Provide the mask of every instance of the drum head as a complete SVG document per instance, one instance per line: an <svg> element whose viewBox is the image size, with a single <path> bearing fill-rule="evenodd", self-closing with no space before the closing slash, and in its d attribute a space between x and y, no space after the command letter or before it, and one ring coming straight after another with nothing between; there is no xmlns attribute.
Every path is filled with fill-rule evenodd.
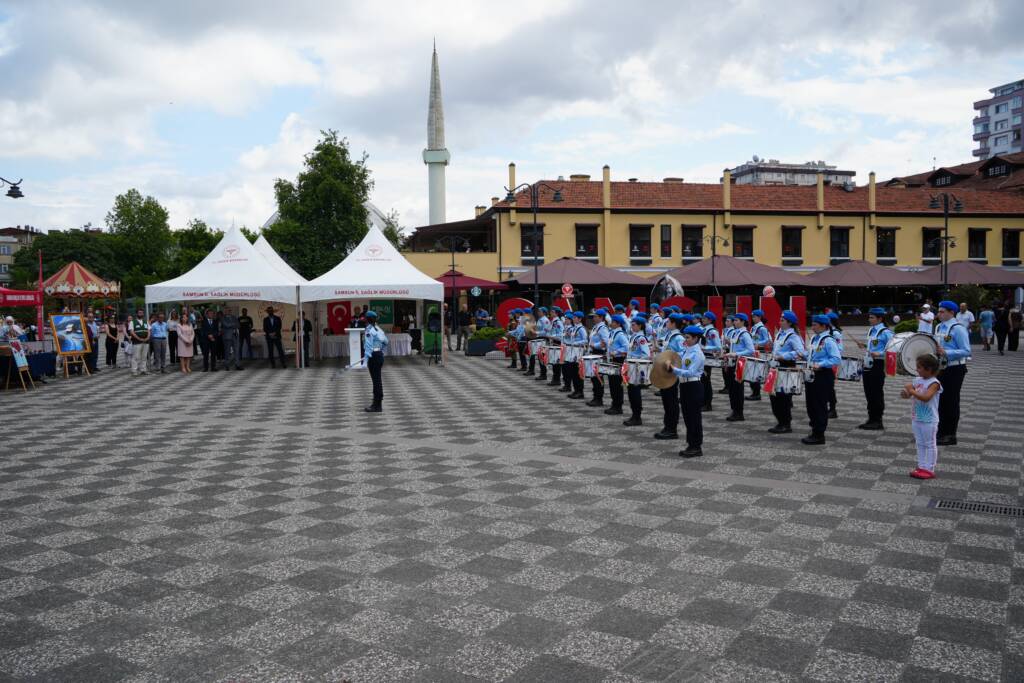
<svg viewBox="0 0 1024 683"><path fill-rule="evenodd" d="M906 339L902 345L899 352L900 356L899 361L905 373L917 377L916 361L919 356L925 354L931 354L935 355L937 352L937 344L933 337L929 335L921 333L915 333Z"/></svg>

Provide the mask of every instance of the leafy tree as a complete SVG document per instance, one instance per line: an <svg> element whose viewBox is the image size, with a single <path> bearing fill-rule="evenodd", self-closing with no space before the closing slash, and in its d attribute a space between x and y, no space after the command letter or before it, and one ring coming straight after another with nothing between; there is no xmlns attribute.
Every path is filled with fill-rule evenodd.
<svg viewBox="0 0 1024 683"><path fill-rule="evenodd" d="M259 232L249 229L245 226L241 226L240 231L246 238L250 243L255 243L259 236Z"/></svg>
<svg viewBox="0 0 1024 683"><path fill-rule="evenodd" d="M15 254L13 274L14 282L23 287L35 287L38 283L38 253L43 252L43 277L49 277L71 261L77 261L100 277L107 279L121 279L120 246L116 238L109 233L91 231L91 224L86 224L83 228L66 231L54 231L37 235L30 246L21 249Z"/></svg>
<svg viewBox="0 0 1024 683"><path fill-rule="evenodd" d="M347 140L339 137L335 130L321 131L322 137L310 154L306 155L304 167L294 182L282 179L275 182L279 221L263 230L267 240L299 273L308 278L313 278L327 271L344 258L358 243L367 232L367 213L365 206L372 184L365 154L358 160L352 159Z"/></svg>
<svg viewBox="0 0 1024 683"><path fill-rule="evenodd" d="M405 249L409 237L404 234L403 229L399 221L399 214L397 210L393 209L385 216L385 226L382 232L393 245L399 250Z"/></svg>
<svg viewBox="0 0 1024 683"><path fill-rule="evenodd" d="M221 231L212 229L203 221L199 219L191 219L185 229L173 231L174 244L170 251L167 271L164 275L169 278L185 273L199 263L218 243L223 236Z"/></svg>
<svg viewBox="0 0 1024 683"><path fill-rule="evenodd" d="M175 242L168 223L169 213L153 196L143 197L139 191L133 188L115 198L114 205L106 216L106 224L120 245L122 270L126 272L138 267L138 273L150 273L155 277L166 271L168 255Z"/></svg>

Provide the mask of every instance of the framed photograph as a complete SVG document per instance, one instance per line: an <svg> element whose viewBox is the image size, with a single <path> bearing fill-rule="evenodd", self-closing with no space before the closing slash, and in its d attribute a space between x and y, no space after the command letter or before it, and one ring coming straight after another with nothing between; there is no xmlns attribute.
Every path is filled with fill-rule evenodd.
<svg viewBox="0 0 1024 683"><path fill-rule="evenodd" d="M86 354L92 352L89 338L85 331L85 316L80 313L60 313L58 314L50 314L49 318L52 333L56 342L57 353L62 356Z"/></svg>

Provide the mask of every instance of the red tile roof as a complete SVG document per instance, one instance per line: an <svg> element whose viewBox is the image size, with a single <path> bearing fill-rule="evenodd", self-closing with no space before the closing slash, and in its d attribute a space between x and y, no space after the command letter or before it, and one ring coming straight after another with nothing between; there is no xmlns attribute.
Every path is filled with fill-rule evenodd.
<svg viewBox="0 0 1024 683"><path fill-rule="evenodd" d="M945 171L957 176L958 180L942 189L955 188L957 192L962 188L968 188L994 190L1024 189L1024 153L1001 154L989 159L940 168L920 173L890 179L886 184L903 184L913 186L927 185L934 174ZM978 172L992 162L1006 161L1011 167L1009 175L989 177Z"/></svg>
<svg viewBox="0 0 1024 683"><path fill-rule="evenodd" d="M722 185L717 184L645 182L611 182L611 205L614 210L682 210L723 211ZM731 185L731 210L739 212L780 212L816 213L816 186L773 186ZM562 190L563 202L552 202L552 191L544 190L540 195L539 208L561 210L602 209L602 181L564 181L544 180L548 184ZM930 187L886 187L879 184L876 189L876 212L887 214L900 213L941 215L941 210L929 209L930 196L936 191ZM964 214L987 213L1005 215L1024 215L1024 193L971 189L960 189L958 185L955 191L964 204ZM868 187L862 186L846 192L841 186L825 186L824 209L826 213L846 212L865 213L868 209ZM516 195L517 210L531 209L529 193L523 191ZM502 200L491 209L507 210L510 204Z"/></svg>

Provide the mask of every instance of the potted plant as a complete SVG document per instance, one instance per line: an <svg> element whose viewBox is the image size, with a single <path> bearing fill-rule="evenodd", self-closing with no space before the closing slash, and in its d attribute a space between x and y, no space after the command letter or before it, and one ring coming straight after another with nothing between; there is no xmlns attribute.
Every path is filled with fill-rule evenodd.
<svg viewBox="0 0 1024 683"><path fill-rule="evenodd" d="M466 355L473 356L482 356L491 351L495 350L496 342L504 337L506 333L504 329L496 327L484 327L479 329L471 335L467 343L465 351Z"/></svg>

